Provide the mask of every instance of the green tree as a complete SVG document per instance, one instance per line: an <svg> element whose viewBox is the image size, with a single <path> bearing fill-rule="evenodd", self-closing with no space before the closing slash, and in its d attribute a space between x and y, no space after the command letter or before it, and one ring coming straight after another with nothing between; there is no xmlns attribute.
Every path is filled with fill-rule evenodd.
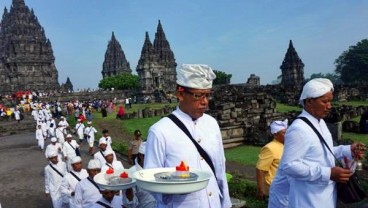
<svg viewBox="0 0 368 208"><path fill-rule="evenodd" d="M340 76L342 82L346 84L364 84L368 83L368 39L364 39L353 46L350 46L348 50L343 52L335 61L336 68L335 70L336 74Z"/></svg>
<svg viewBox="0 0 368 208"><path fill-rule="evenodd" d="M230 79L231 81L232 74L226 74L225 72L216 70L213 70L213 71L216 75L216 79L213 80L213 84L216 85L226 84L230 84Z"/></svg>
<svg viewBox="0 0 368 208"><path fill-rule="evenodd" d="M316 74L312 74L310 78L305 80L305 82L307 82L312 79L317 78L326 78L330 80L334 85L339 84L341 84L341 81L340 76L334 73L329 73L325 74L319 73L314 73Z"/></svg>
<svg viewBox="0 0 368 208"><path fill-rule="evenodd" d="M113 88L122 90L127 89L136 89L140 87L140 81L138 76L136 75L131 74L127 73L122 73L115 76L105 78L101 80L98 86L103 89L109 89Z"/></svg>

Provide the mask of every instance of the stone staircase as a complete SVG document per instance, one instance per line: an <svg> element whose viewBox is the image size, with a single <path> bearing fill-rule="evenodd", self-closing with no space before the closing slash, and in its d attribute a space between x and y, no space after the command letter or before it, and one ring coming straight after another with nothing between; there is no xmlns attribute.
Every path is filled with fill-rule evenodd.
<svg viewBox="0 0 368 208"><path fill-rule="evenodd" d="M35 132L36 128L36 124L31 114L29 113L23 113L24 119L20 121L20 123L16 122L14 118L10 118L10 121L8 118L4 119L0 119L0 137L10 135L19 134L27 132Z"/></svg>

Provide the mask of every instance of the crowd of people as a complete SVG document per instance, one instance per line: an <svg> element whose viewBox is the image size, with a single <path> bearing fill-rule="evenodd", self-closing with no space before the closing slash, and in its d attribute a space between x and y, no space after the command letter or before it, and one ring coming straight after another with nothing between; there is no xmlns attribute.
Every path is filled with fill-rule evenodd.
<svg viewBox="0 0 368 208"><path fill-rule="evenodd" d="M53 105L49 103L32 102L30 103L32 114L36 124L35 138L38 142L38 146L41 151L44 151L48 164L44 169L45 185L45 192L46 196L51 198L53 207L57 208L62 207L132 207L156 207L156 201L150 194L136 187L123 191L104 190L97 186L93 179L96 174L103 172L110 168L115 169L124 169L122 163L118 161L115 153L112 148L112 140L107 129L102 130L102 137L96 140L95 136L98 131L92 124L92 116L88 116L88 110L97 111L99 106L109 108L103 103L81 103L76 100L65 105L74 107L72 112L67 108L58 113L62 105L57 102ZM139 129L135 132L136 138L132 143L130 150L137 154L136 150L143 149L144 142L140 139L141 133ZM87 169L83 169L83 164L80 148L81 145L88 145L88 157L93 158L88 162ZM75 126L70 126L67 118L77 120ZM98 141L98 150L93 149L95 141ZM51 142L45 147L47 141ZM140 154L144 155L144 149ZM138 163L143 166L142 162Z"/></svg>
<svg viewBox="0 0 368 208"><path fill-rule="evenodd" d="M78 121L75 127L70 127L65 117L58 113L61 104L54 103L55 115L49 110L52 105L44 104L32 105L32 114L37 123L36 137L39 147L43 151L45 139L50 139L51 143L46 148L45 155L49 163L45 168L45 195L51 197L54 207L194 207L219 207L228 208L232 206L225 171L225 158L221 132L216 120L205 113L211 94L212 82L216 77L209 65L185 64L178 69L176 95L178 102L177 109L168 116L162 118L148 129L147 143L142 141L140 129L134 132L135 139L130 142L127 161L135 167L152 168L176 167L182 160L191 168L212 173L207 186L203 189L192 193L180 194L148 193L137 187L121 191L101 189L94 180L94 176L107 170L124 168L111 147L112 140L107 129L102 131L103 136L98 140L98 150L94 151L95 134L98 130L92 126L92 116L85 115L86 111L100 108L103 116L108 108L115 109L114 102L98 102L87 103L72 102L66 110L69 117L74 116ZM323 119L330 111L334 88L329 79L320 78L311 80L305 84L299 100L303 108L302 113L289 125L287 120L271 122L270 128L274 139L261 150L256 168L257 180L257 198L268 201L268 207L318 207L322 205L328 207L336 207L336 183L346 183L355 170L348 168L336 167L335 158L344 160L344 164L351 167L353 163L362 158L366 149L363 143L355 143L348 145L333 146L332 137ZM89 143L88 156L94 156L88 163L87 170L83 169L79 148L82 143ZM73 139L73 133L78 137L77 141ZM56 126L55 118L59 121ZM328 151L333 148L333 153Z"/></svg>

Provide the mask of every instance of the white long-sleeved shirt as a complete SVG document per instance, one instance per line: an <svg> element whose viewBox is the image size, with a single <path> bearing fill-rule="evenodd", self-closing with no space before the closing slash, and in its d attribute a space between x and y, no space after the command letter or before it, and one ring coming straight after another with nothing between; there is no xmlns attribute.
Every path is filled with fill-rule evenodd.
<svg viewBox="0 0 368 208"><path fill-rule="evenodd" d="M86 134L90 136L90 138L87 138L88 143L93 143L95 139L95 133L97 133L97 131L94 127L90 126L91 127L87 126L84 130L84 134Z"/></svg>
<svg viewBox="0 0 368 208"><path fill-rule="evenodd" d="M42 129L37 129L35 134L36 136L36 140L43 140L44 139L44 135L43 134Z"/></svg>
<svg viewBox="0 0 368 208"><path fill-rule="evenodd" d="M63 150L63 155L69 158L68 159L68 160L76 156L76 152L75 149L78 148L79 148L79 146L75 140L71 140L70 144L68 141L64 142L62 152Z"/></svg>
<svg viewBox="0 0 368 208"><path fill-rule="evenodd" d="M45 152L45 157L48 158L48 153L52 151L54 151L58 152L60 156L59 161L61 160L61 154L60 154L62 151L62 147L60 143L55 143L55 144L54 146L51 142L51 144L47 145Z"/></svg>
<svg viewBox="0 0 368 208"><path fill-rule="evenodd" d="M275 197L287 202L287 197L284 192L279 188L289 189L288 200L289 200L288 207L320 207L322 204L326 207L336 207L336 197L335 182L330 180L331 168L335 166L335 159L329 151L320 140L318 136L308 124L297 118L288 129L285 136L284 152L275 178L273 182L277 184L278 189L272 188L273 194L277 194L279 190L285 195ZM306 117L320 133L337 158L339 159L345 156L351 159L351 153L349 145L333 147L333 142L331 134L326 124L323 119L317 119L304 110L299 116ZM270 201L274 199L270 193Z"/></svg>
<svg viewBox="0 0 368 208"><path fill-rule="evenodd" d="M103 173L105 173L110 167L117 170L120 169L124 169L124 168L121 162L119 161L114 160L112 163L113 164L110 164L106 162L102 164L101 171Z"/></svg>
<svg viewBox="0 0 368 208"><path fill-rule="evenodd" d="M231 207L231 203L226 179L225 168L225 161L224 152L220 130L216 120L210 116L206 114L194 121L190 117L178 108L173 113L182 121L194 138L208 154L215 168L217 179L213 176L210 178L208 186L204 189L193 193L185 194L159 194L155 195L159 207L210 207L214 208L227 207ZM205 170L212 173L211 168L201 156L192 142L184 132L174 123L170 119L165 117L155 124L150 128L146 145L144 166L145 164L145 168L174 167L179 165L182 160L186 161L190 168L195 169Z"/></svg>
<svg viewBox="0 0 368 208"><path fill-rule="evenodd" d="M110 202L105 199L106 198L101 197L98 201L102 202L103 203L108 206L112 207L113 208L121 208L123 204L122 201L121 197L119 196L114 196L113 200ZM90 208L104 208L106 207L99 204L97 202Z"/></svg>
<svg viewBox="0 0 368 208"><path fill-rule="evenodd" d="M79 182L77 178L75 178L69 171L64 177L62 181L61 187L61 191L64 196L68 197L70 206L71 208L75 207L74 196L70 195L75 191L75 188L78 182ZM84 169L83 169L79 172L77 172L73 170L71 172L73 173L81 180L88 177L88 174L86 170Z"/></svg>
<svg viewBox="0 0 368 208"><path fill-rule="evenodd" d="M51 165L56 169L63 175L64 175L67 173L66 169L66 165L64 162L60 161L56 164L51 164L51 163L44 168L45 182L45 193L49 193L52 198L56 198L61 196L61 188L60 190L62 179L63 177L59 175L56 171L55 171L49 166Z"/></svg>
<svg viewBox="0 0 368 208"><path fill-rule="evenodd" d="M59 143L62 144L65 142L65 136L64 138L63 128L59 127L55 129L55 135L58 140Z"/></svg>
<svg viewBox="0 0 368 208"><path fill-rule="evenodd" d="M75 127L76 132L78 135L79 139L83 139L84 135L84 131L85 127L83 123L77 123Z"/></svg>
<svg viewBox="0 0 368 208"><path fill-rule="evenodd" d="M75 188L75 195L74 199L76 207L79 208L88 208L94 205L101 197L100 191L87 179L90 177L87 177L78 182Z"/></svg>

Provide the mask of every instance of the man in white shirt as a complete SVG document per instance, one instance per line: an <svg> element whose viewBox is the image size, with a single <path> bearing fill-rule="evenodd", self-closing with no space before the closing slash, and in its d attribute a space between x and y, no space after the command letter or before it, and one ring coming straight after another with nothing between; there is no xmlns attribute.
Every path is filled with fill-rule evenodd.
<svg viewBox="0 0 368 208"><path fill-rule="evenodd" d="M87 127L85 128L84 133L85 134L87 138L86 138L89 145L89 154L92 155L93 155L93 148L95 137L95 133L97 133L97 130L93 127L91 126L92 122L90 121L87 122Z"/></svg>
<svg viewBox="0 0 368 208"><path fill-rule="evenodd" d="M79 140L79 144L81 144L83 142L84 136L84 131L85 127L83 123L82 123L80 119L79 120L78 118L77 123L75 127L75 131L76 135L78 135Z"/></svg>
<svg viewBox="0 0 368 208"><path fill-rule="evenodd" d="M44 149L44 144L45 138L42 131L41 126L42 125L38 125L38 127L35 134L36 138L36 139L38 142L38 146L42 152Z"/></svg>
<svg viewBox="0 0 368 208"><path fill-rule="evenodd" d="M76 208L74 200L75 190L77 183L83 179L88 177L88 174L86 170L82 168L82 161L81 157L77 156L71 160L72 168L73 168L70 172L65 175L62 181L61 187L61 191L63 195L67 197L69 200L69 207L72 208Z"/></svg>
<svg viewBox="0 0 368 208"><path fill-rule="evenodd" d="M205 189L195 192L187 194L154 194L159 207L204 207L227 208L232 206L231 204L225 172L225 162L224 151L220 129L216 120L212 117L204 113L207 109L212 86L212 81L216 76L208 65L190 64L183 64L178 71L177 76L177 91L176 95L179 102L177 109L172 113L186 126L196 143L202 147L209 157L209 164L200 154L190 138L168 117L164 117L150 128L146 144L144 164L145 168L174 167L179 165L182 160L186 162L191 169L198 169L217 174L211 177L208 185ZM209 165L213 164L213 169Z"/></svg>
<svg viewBox="0 0 368 208"><path fill-rule="evenodd" d="M351 170L335 166L335 159L328 149L321 141L314 130L306 122L301 119L296 119L286 131L283 155L277 171L276 176L271 184L269 202L269 207L326 207L336 207L336 182L346 182L352 174ZM317 78L311 80L305 84L299 101L303 108L303 112L297 117L303 117L310 121L312 124L322 136L326 143L334 153L337 159L345 157L350 160L354 157L359 160L363 152L353 152L358 145L358 142L351 145L342 145L334 147L331 134L323 118L327 116L332 107L331 102L333 99L333 85L330 80L322 78Z"/></svg>
<svg viewBox="0 0 368 208"><path fill-rule="evenodd" d="M64 141L65 143L65 138L62 125L58 124L58 126L55 130L55 135L58 140L59 143L63 145Z"/></svg>
<svg viewBox="0 0 368 208"><path fill-rule="evenodd" d="M124 169L124 168L121 162L114 159L114 152L112 150L108 149L104 152L104 155L106 162L103 164L102 165L101 171L104 172L110 168L115 169Z"/></svg>
<svg viewBox="0 0 368 208"><path fill-rule="evenodd" d="M81 208L88 208L94 205L94 203L98 201L101 197L100 190L98 186L94 181L94 176L101 172L101 165L99 161L93 159L89 161L87 169L88 175L88 177L83 179L79 182L77 184L75 188L75 197L74 199L76 207Z"/></svg>
<svg viewBox="0 0 368 208"><path fill-rule="evenodd" d="M65 134L67 134L67 130L69 127L69 125L65 118L66 117L61 116L60 121L59 120L58 126L61 126L62 128L62 132Z"/></svg>
<svg viewBox="0 0 368 208"><path fill-rule="evenodd" d="M53 205L54 208L59 208L66 207L64 203L65 202L64 198L61 193L61 189L60 189L63 176L67 173L66 168L66 166L64 162L58 160L58 153L55 151L53 151L48 153L48 160L51 162L44 168L45 182L45 191L46 197L51 197Z"/></svg>
<svg viewBox="0 0 368 208"><path fill-rule="evenodd" d="M108 149L112 149L112 140L110 135L109 137L109 133L107 129L104 129L102 132L103 136L99 139L101 140L102 139L106 140L107 148Z"/></svg>
<svg viewBox="0 0 368 208"><path fill-rule="evenodd" d="M71 160L75 157L77 156L76 153L76 149L80 147L79 146L76 141L72 139L72 135L70 134L69 133L66 137L67 142L64 142L63 147L63 152L64 158L67 164L67 167L69 171L72 170L71 164Z"/></svg>
<svg viewBox="0 0 368 208"><path fill-rule="evenodd" d="M46 158L48 158L48 156L46 155L50 154L48 153L54 151L58 153L58 160L61 161L62 161L62 157L61 155L62 151L62 147L60 143L57 142L57 138L55 137L50 138L51 142L46 148L45 153Z"/></svg>

